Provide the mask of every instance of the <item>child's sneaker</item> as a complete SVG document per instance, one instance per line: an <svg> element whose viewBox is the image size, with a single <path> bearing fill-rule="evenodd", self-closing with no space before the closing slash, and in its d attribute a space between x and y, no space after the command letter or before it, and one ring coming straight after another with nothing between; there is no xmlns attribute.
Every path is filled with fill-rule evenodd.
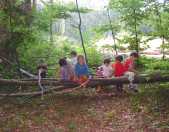
<svg viewBox="0 0 169 132"><path fill-rule="evenodd" d="M133 89L133 87L134 89L133 84L129 84L128 87L129 89Z"/></svg>
<svg viewBox="0 0 169 132"><path fill-rule="evenodd" d="M135 92L138 92L138 88L137 84L129 84L129 89L130 89Z"/></svg>
<svg viewBox="0 0 169 132"><path fill-rule="evenodd" d="M134 92L139 92L138 89L138 85L137 84L133 84L134 89L133 87Z"/></svg>

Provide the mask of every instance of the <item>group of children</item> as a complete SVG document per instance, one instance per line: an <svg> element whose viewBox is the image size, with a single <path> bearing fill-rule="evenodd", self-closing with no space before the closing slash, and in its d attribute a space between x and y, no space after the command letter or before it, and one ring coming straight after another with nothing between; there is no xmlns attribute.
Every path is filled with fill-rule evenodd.
<svg viewBox="0 0 169 132"><path fill-rule="evenodd" d="M60 70L60 78L63 80L68 80L75 81L81 84L85 83L88 80L89 76L90 76L88 67L86 63L85 58L83 55L76 55L78 54L74 51L72 51L71 54L71 59L69 60L65 58L63 58L59 60Z"/></svg>
<svg viewBox="0 0 169 132"><path fill-rule="evenodd" d="M137 74L137 72L135 68L135 61L138 57L138 56L137 52L133 52L129 55L131 56L125 60L123 60L123 56L119 55L116 56L114 64L113 62L112 64L110 59L105 59L103 65L97 68L96 75L97 78L109 78L116 77L127 76L130 82L129 88L134 88L134 86L132 83L132 82L134 79L135 74ZM72 59L68 60L65 58L63 58L59 60L60 70L60 76L62 80L68 80L75 81L81 84L83 84L87 82L90 76L89 70L87 65L85 61L85 57L81 55L76 55L78 54L74 51L72 51L71 54L71 58ZM117 84L117 90L121 92L123 88L123 85L121 84Z"/></svg>
<svg viewBox="0 0 169 132"><path fill-rule="evenodd" d="M138 53L137 52L133 52L129 55L131 56L125 60L124 60L122 55L117 55L115 58L115 62L113 63L112 64L110 59L106 59L104 60L104 64L97 69L96 75L100 78L106 78L119 77L126 76L129 80L130 81L129 88L135 90L133 91L137 91L136 87L138 87L134 84L133 83L134 77L137 73L136 69L135 68L135 62L138 57ZM123 85L119 83L118 85L117 83L117 90L120 92L122 92L123 88Z"/></svg>
<svg viewBox="0 0 169 132"><path fill-rule="evenodd" d="M124 60L123 57L124 56L118 55L115 57L115 61L113 64L110 59L105 59L103 65L97 68L96 75L97 78L105 78L110 79L113 77L119 77L126 76L130 82L129 87L130 88L136 91L136 85L132 83L137 72L135 68L135 62L138 57L139 57L137 52L132 52L128 58ZM62 58L59 60L60 70L60 78L63 80L68 80L77 82L83 86L86 86L87 82L88 82L91 75L89 71L89 69L86 63L85 58L83 55L76 55L78 54L74 51L72 51L71 54L71 59L69 60L66 58ZM38 66L38 71L39 75L37 75L41 78L46 78L47 66L46 64L42 63ZM123 91L123 85L119 83L119 84L116 85L118 91L121 92Z"/></svg>

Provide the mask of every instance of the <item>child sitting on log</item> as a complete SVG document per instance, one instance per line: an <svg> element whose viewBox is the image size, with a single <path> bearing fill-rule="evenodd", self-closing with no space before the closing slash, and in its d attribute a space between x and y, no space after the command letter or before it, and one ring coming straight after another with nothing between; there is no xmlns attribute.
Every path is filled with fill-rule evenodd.
<svg viewBox="0 0 169 132"><path fill-rule="evenodd" d="M115 59L115 63L111 66L114 68L114 76L116 77L120 77L124 75L125 69L124 71L124 66L122 62L123 62L123 56L119 55L117 55ZM120 83L116 85L117 90L118 92L122 92L123 90L123 84Z"/></svg>
<svg viewBox="0 0 169 132"><path fill-rule="evenodd" d="M69 80L73 81L75 77L74 71L72 66L69 64L67 62L65 58L63 58L59 60L60 70L60 78L63 80Z"/></svg>
<svg viewBox="0 0 169 132"><path fill-rule="evenodd" d="M46 78L47 72L47 64L45 64L43 60L40 60L40 62L37 68L38 72L38 78Z"/></svg>
<svg viewBox="0 0 169 132"><path fill-rule="evenodd" d="M77 63L77 52L76 51L72 51L71 53L71 57L70 62L73 68L75 69L75 67Z"/></svg>
<svg viewBox="0 0 169 132"><path fill-rule="evenodd" d="M135 91L136 92L138 92L137 87L137 85L135 84L133 84L134 78L137 73L137 70L135 68L135 62L138 58L139 56L137 52L133 52L129 55L131 56L125 60L124 64L125 72L125 76L127 76L130 82L129 87L129 88Z"/></svg>
<svg viewBox="0 0 169 132"><path fill-rule="evenodd" d="M113 73L113 69L111 65L111 60L109 59L105 59L104 62L104 64L98 68L98 69L96 73L97 76L101 78L111 78Z"/></svg>
<svg viewBox="0 0 169 132"><path fill-rule="evenodd" d="M88 81L89 75L89 70L84 57L83 55L79 55L77 59L77 63L75 67L75 71L76 79L78 82L79 83L84 87L85 87Z"/></svg>
<svg viewBox="0 0 169 132"><path fill-rule="evenodd" d="M105 58L104 63L102 66L98 67L97 71L96 72L96 76L99 78L111 78L113 74L113 69L111 65L111 60L110 59L106 59ZM96 90L97 92L101 92L102 90L102 86L98 85L100 86L97 86Z"/></svg>
<svg viewBox="0 0 169 132"><path fill-rule="evenodd" d="M103 75L103 66L102 68L101 66L97 68L96 73L96 77L99 78L104 78Z"/></svg>

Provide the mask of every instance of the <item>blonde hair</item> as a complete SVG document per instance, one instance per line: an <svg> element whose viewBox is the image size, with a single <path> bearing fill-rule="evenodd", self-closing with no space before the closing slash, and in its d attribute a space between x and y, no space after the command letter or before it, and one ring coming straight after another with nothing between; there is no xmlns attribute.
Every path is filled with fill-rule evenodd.
<svg viewBox="0 0 169 132"><path fill-rule="evenodd" d="M78 55L77 59L78 63L80 59L83 59L84 63L86 63L85 58L83 55Z"/></svg>

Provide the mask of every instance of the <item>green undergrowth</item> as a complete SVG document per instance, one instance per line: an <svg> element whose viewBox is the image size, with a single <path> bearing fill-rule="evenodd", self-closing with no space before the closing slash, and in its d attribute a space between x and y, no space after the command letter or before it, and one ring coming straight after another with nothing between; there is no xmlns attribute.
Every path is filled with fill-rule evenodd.
<svg viewBox="0 0 169 132"><path fill-rule="evenodd" d="M143 110L148 113L151 113L158 116L159 115L162 113L167 114L169 114L169 103L168 105L169 99L169 83L165 83L161 84L158 83L154 84L150 84L142 85L140 88L140 92L138 94L130 96L131 102L132 102L132 106L133 110L138 112Z"/></svg>
<svg viewBox="0 0 169 132"><path fill-rule="evenodd" d="M139 67L145 71L154 71L158 70L159 71L160 70L165 71L169 70L169 62L168 64L169 60L169 59L162 60L160 59L153 58L141 57L139 61Z"/></svg>
<svg viewBox="0 0 169 132"><path fill-rule="evenodd" d="M169 83L160 84L156 83L157 84L149 84L143 85L140 87L140 91L138 94L132 95L130 96L131 104L131 110L132 108L133 112L140 113L140 112L145 114L146 116L147 114L147 119L146 121L150 123L153 122L154 119L159 120L152 124L153 129L154 128L163 129L169 129L169 119L166 117L169 117L169 103L168 105L169 99Z"/></svg>

